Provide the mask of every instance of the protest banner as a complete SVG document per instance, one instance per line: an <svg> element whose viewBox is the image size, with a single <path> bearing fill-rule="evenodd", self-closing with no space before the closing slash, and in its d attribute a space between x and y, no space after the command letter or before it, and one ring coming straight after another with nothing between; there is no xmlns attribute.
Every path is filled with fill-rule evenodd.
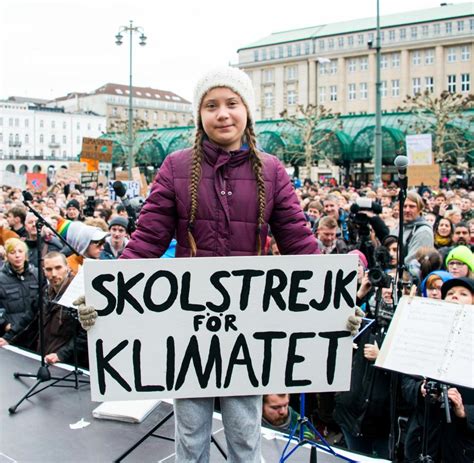
<svg viewBox="0 0 474 463"><path fill-rule="evenodd" d="M47 175L44 173L27 173L26 176L26 184L29 188L34 190L34 192L42 192L47 190Z"/></svg>
<svg viewBox="0 0 474 463"><path fill-rule="evenodd" d="M83 172L79 175L81 175L80 180L81 185L86 188L96 188L98 181L98 172Z"/></svg>
<svg viewBox="0 0 474 463"><path fill-rule="evenodd" d="M432 135L428 133L429 134L422 134L406 135L406 151L410 166L417 165L433 165L432 144Z"/></svg>
<svg viewBox="0 0 474 463"><path fill-rule="evenodd" d="M84 266L86 302L97 309L99 315L95 325L88 333L88 339L92 397L93 401L197 397L281 393L340 391L349 390L352 358L352 339L346 325L348 316L354 313L356 288L357 258L352 255L317 256L305 256L192 258L103 261L86 260Z"/></svg>
<svg viewBox="0 0 474 463"><path fill-rule="evenodd" d="M439 164L433 164L431 165L420 165L408 166L407 169L408 187L415 187L423 185L430 186L434 188L438 188L440 179L440 168Z"/></svg>
<svg viewBox="0 0 474 463"><path fill-rule="evenodd" d="M112 140L83 137L82 142L81 158L85 158L98 161L110 163L112 160L113 142Z"/></svg>
<svg viewBox="0 0 474 463"><path fill-rule="evenodd" d="M400 301L376 362L376 366L407 374L422 376L453 385L457 385L474 388L474 376L473 372L474 356L474 313L472 305L463 305L451 303L436 299L416 297L412 298L404 297Z"/></svg>
<svg viewBox="0 0 474 463"><path fill-rule="evenodd" d="M4 186L8 186L13 188L17 188L23 190L26 188L26 178L23 174L18 174L7 171L0 171L0 185Z"/></svg>
<svg viewBox="0 0 474 463"><path fill-rule="evenodd" d="M135 197L140 196L140 186L139 182L133 181L122 181L122 182L126 189L126 196L130 199ZM112 201L116 201L117 197L115 192L113 188L113 183L115 182L109 181L108 185L109 189L109 195Z"/></svg>

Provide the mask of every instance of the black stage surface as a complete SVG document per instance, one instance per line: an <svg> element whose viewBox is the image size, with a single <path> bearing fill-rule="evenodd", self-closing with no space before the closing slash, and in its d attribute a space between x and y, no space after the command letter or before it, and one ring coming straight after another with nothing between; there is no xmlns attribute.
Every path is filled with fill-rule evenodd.
<svg viewBox="0 0 474 463"><path fill-rule="evenodd" d="M30 358L13 351L0 348L0 463L29 462L53 463L76 462L114 462L120 457L173 409L169 403L163 402L140 424L134 424L92 418L92 410L99 405L90 400L89 385L83 384L78 388L51 387L23 402L12 416L7 409L17 403L35 381L35 378L14 378L12 373L16 372L36 374L40 364L37 359ZM174 442L167 440L150 437L124 459L123 462L175 462L174 453ZM263 462L278 462L286 441L280 438L276 438L274 433L264 433L262 444ZM296 463L309 463L310 452L308 448L300 448L286 461ZM225 450L225 440L222 429L222 422L218 419L214 419L214 437ZM156 433L170 438L174 437L174 421L172 417ZM343 462L343 460L318 451L318 463ZM214 445L211 445L211 463L220 463L225 461ZM89 422L89 426L79 429L70 429L70 425L78 422L82 419ZM68 372L52 366L51 371L54 376L62 376ZM376 460L352 454L353 460L375 462Z"/></svg>

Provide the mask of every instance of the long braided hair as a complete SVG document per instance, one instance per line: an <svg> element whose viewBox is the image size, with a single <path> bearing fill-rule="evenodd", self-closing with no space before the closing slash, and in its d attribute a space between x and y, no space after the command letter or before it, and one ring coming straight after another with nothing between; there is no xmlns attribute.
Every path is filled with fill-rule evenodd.
<svg viewBox="0 0 474 463"><path fill-rule="evenodd" d="M190 256L195 257L197 253L197 248L193 233L198 207L198 188L202 172L202 163L204 156L202 145L204 134L201 122L198 122L192 153L190 180L189 184L191 201L187 234L190 248ZM255 176L257 184L257 193L258 209L256 235L257 251L257 255L261 255L262 250L261 233L262 228L265 222L264 217L266 199L265 198L265 183L263 177L263 164L261 156L257 149L256 142L256 137L251 122L249 121L244 133L249 147L249 154L251 163Z"/></svg>

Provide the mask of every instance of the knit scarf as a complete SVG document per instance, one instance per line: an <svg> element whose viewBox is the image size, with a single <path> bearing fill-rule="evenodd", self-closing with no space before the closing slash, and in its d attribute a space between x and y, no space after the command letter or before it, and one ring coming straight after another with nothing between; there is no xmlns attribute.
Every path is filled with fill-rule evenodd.
<svg viewBox="0 0 474 463"><path fill-rule="evenodd" d="M439 248L439 247L450 246L451 244L451 238L450 236L446 237L442 237L436 232L435 231L434 238L434 242L435 246Z"/></svg>

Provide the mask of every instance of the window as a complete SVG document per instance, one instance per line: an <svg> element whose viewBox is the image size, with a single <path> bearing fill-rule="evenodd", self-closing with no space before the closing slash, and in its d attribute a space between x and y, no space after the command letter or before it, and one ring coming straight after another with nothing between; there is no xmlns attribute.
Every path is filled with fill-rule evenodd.
<svg viewBox="0 0 474 463"><path fill-rule="evenodd" d="M327 73L327 64L329 63L320 63L319 70L320 75L328 74Z"/></svg>
<svg viewBox="0 0 474 463"><path fill-rule="evenodd" d="M412 64L415 65L419 65L421 62L421 55L420 51L413 51L412 54Z"/></svg>
<svg viewBox="0 0 474 463"><path fill-rule="evenodd" d="M259 61L259 50L254 50L254 61Z"/></svg>
<svg viewBox="0 0 474 463"><path fill-rule="evenodd" d="M113 107L112 110L112 116L115 117L117 116L117 107Z"/></svg>
<svg viewBox="0 0 474 463"><path fill-rule="evenodd" d="M41 119L39 122L39 127L42 128L44 127L44 121Z"/></svg>
<svg viewBox="0 0 474 463"><path fill-rule="evenodd" d="M422 28L422 36L427 37L429 32L429 28L428 25L423 25Z"/></svg>
<svg viewBox="0 0 474 463"><path fill-rule="evenodd" d="M448 91L451 93L455 93L456 91L456 75L448 75Z"/></svg>
<svg viewBox="0 0 474 463"><path fill-rule="evenodd" d="M63 144L66 144L67 143L67 139L65 135L63 135L62 140Z"/></svg>
<svg viewBox="0 0 474 463"><path fill-rule="evenodd" d="M352 83L348 85L348 98L351 102L352 101L356 99L356 84Z"/></svg>
<svg viewBox="0 0 474 463"><path fill-rule="evenodd" d="M348 36L347 40L348 44L348 46L352 47L354 44L354 37L352 36Z"/></svg>
<svg viewBox="0 0 474 463"><path fill-rule="evenodd" d="M25 119L24 123L26 124L24 124L26 129L27 128L29 127L29 119Z"/></svg>
<svg viewBox="0 0 474 463"><path fill-rule="evenodd" d="M273 92L269 91L266 91L264 95L264 104L266 108L270 108L273 107Z"/></svg>
<svg viewBox="0 0 474 463"><path fill-rule="evenodd" d="M339 37L338 40L338 44L339 48L343 48L344 46L344 37Z"/></svg>
<svg viewBox="0 0 474 463"><path fill-rule="evenodd" d="M398 79L396 79L391 81L391 93L392 97L399 97L400 95L400 80Z"/></svg>
<svg viewBox="0 0 474 463"><path fill-rule="evenodd" d="M380 39L382 43L385 39L385 35L384 31L380 31Z"/></svg>
<svg viewBox="0 0 474 463"><path fill-rule="evenodd" d="M278 54L279 58L283 58L284 56L284 48L283 46L279 46L278 49Z"/></svg>
<svg viewBox="0 0 474 463"><path fill-rule="evenodd" d="M360 59L360 71L364 71L368 70L368 59L367 57L363 57L361 58Z"/></svg>
<svg viewBox="0 0 474 463"><path fill-rule="evenodd" d="M261 52L261 58L262 60L266 60L267 58L266 53L266 49L262 49Z"/></svg>
<svg viewBox="0 0 474 463"><path fill-rule="evenodd" d="M445 25L445 30L446 34L451 34L452 32L452 23L450 22L446 22Z"/></svg>
<svg viewBox="0 0 474 463"><path fill-rule="evenodd" d="M389 41L395 41L395 30L390 30L389 33Z"/></svg>
<svg viewBox="0 0 474 463"><path fill-rule="evenodd" d="M263 77L264 83L273 83L274 81L274 70L272 69L267 69L263 71Z"/></svg>
<svg viewBox="0 0 474 463"><path fill-rule="evenodd" d="M401 28L399 31L399 36L401 41L402 40L406 39L406 30L405 28Z"/></svg>
<svg viewBox="0 0 474 463"><path fill-rule="evenodd" d="M337 101L337 87L336 85L332 85L331 87L330 85L330 101Z"/></svg>
<svg viewBox="0 0 474 463"><path fill-rule="evenodd" d="M326 87L319 87L319 101L320 103L324 103L326 100Z"/></svg>
<svg viewBox="0 0 474 463"><path fill-rule="evenodd" d="M44 135L42 134L40 134L39 139L39 143L42 144L44 143Z"/></svg>
<svg viewBox="0 0 474 463"><path fill-rule="evenodd" d="M287 56L290 57L292 56L292 45L288 45L287 48Z"/></svg>
<svg viewBox="0 0 474 463"><path fill-rule="evenodd" d="M153 116L153 120L156 121L158 120L158 112L156 111L154 111Z"/></svg>
<svg viewBox="0 0 474 463"><path fill-rule="evenodd" d="M25 144L29 144L29 135L27 134L25 134Z"/></svg>
<svg viewBox="0 0 474 463"><path fill-rule="evenodd" d="M62 127L64 128L62 129L66 129L67 128L67 124L66 121L63 121Z"/></svg>
<svg viewBox="0 0 474 463"><path fill-rule="evenodd" d="M51 122L51 128L55 128L55 122L53 119Z"/></svg>
<svg viewBox="0 0 474 463"><path fill-rule="evenodd" d="M147 120L148 120L148 110L144 110L144 119ZM90 128L90 123L89 126Z"/></svg>
<svg viewBox="0 0 474 463"><path fill-rule="evenodd" d="M19 127L19 119L17 118L15 118L15 127Z"/></svg>
<svg viewBox="0 0 474 463"><path fill-rule="evenodd" d="M433 24L433 31L434 35L440 35L441 31L441 25L440 23L437 23Z"/></svg>
<svg viewBox="0 0 474 463"><path fill-rule="evenodd" d="M311 46L310 42L305 42L305 53L306 55L310 54L311 50Z"/></svg>
<svg viewBox="0 0 474 463"><path fill-rule="evenodd" d="M464 22L463 20L459 20L458 22L457 20L457 28L458 32L463 32L464 30Z"/></svg>
<svg viewBox="0 0 474 463"><path fill-rule="evenodd" d="M461 75L461 92L469 92L470 90L470 74L468 73L464 73L462 74Z"/></svg>
<svg viewBox="0 0 474 463"><path fill-rule="evenodd" d="M286 74L287 80L296 80L297 76L297 66L290 66L286 68Z"/></svg>
<svg viewBox="0 0 474 463"><path fill-rule="evenodd" d="M450 63L455 62L457 58L456 47L450 47L448 50L447 60L449 64Z"/></svg>
<svg viewBox="0 0 474 463"><path fill-rule="evenodd" d="M364 45L364 34L358 34L357 39L358 37L358 44L360 45Z"/></svg>
<svg viewBox="0 0 474 463"><path fill-rule="evenodd" d="M333 59L335 60L331 60L330 65L330 73L332 74L336 74L337 72L337 60Z"/></svg>
<svg viewBox="0 0 474 463"><path fill-rule="evenodd" d="M80 144L80 136L76 136L76 144Z"/></svg>
<svg viewBox="0 0 474 463"><path fill-rule="evenodd" d="M81 130L80 129L81 125L80 127L80 122L77 122L76 127L77 130Z"/></svg>
<svg viewBox="0 0 474 463"><path fill-rule="evenodd" d="M333 49L334 47L334 40L335 39L332 38L328 39L328 47L329 49Z"/></svg>
<svg viewBox="0 0 474 463"><path fill-rule="evenodd" d="M40 149L40 156L43 157L44 155L44 150L42 149Z"/></svg>
<svg viewBox="0 0 474 463"><path fill-rule="evenodd" d="M470 30L473 31L474 31L474 19L470 19Z"/></svg>
<svg viewBox="0 0 474 463"><path fill-rule="evenodd" d="M430 49L425 51L425 63L426 65L430 65L434 63L434 50Z"/></svg>
<svg viewBox="0 0 474 463"><path fill-rule="evenodd" d="M374 37L374 33L372 32L368 34L368 41L374 43L375 38Z"/></svg>
<svg viewBox="0 0 474 463"><path fill-rule="evenodd" d="M300 44L296 44L295 47L295 54L296 56L300 56L301 54L301 46Z"/></svg>
<svg viewBox="0 0 474 463"><path fill-rule="evenodd" d="M398 68L400 65L400 53L398 52L394 52L396 53L392 53L391 58L391 64L393 68Z"/></svg>
<svg viewBox="0 0 474 463"><path fill-rule="evenodd" d="M25 150L25 156L27 156L28 158L29 154L29 150Z"/></svg>
<svg viewBox="0 0 474 463"><path fill-rule="evenodd" d="M425 90L431 93L434 93L434 79L432 76L428 76L426 77L425 78Z"/></svg>
<svg viewBox="0 0 474 463"><path fill-rule="evenodd" d="M368 98L368 84L365 82L359 84L359 89L360 99L362 99L364 100Z"/></svg>
<svg viewBox="0 0 474 463"><path fill-rule="evenodd" d="M417 38L417 34L418 28L415 26L414 26L410 28L410 33L412 34L410 34L412 39L416 39Z"/></svg>
<svg viewBox="0 0 474 463"><path fill-rule="evenodd" d="M15 134L15 142L17 145L20 141L19 138L19 134Z"/></svg>
<svg viewBox="0 0 474 463"><path fill-rule="evenodd" d="M55 143L56 141L55 136L53 133L51 136L51 143Z"/></svg>
<svg viewBox="0 0 474 463"><path fill-rule="evenodd" d="M380 60L380 65L381 69L386 69L388 66L388 59L387 55L381 55Z"/></svg>
<svg viewBox="0 0 474 463"><path fill-rule="evenodd" d="M351 73L356 71L356 59L349 59L348 64L348 71Z"/></svg>
<svg viewBox="0 0 474 463"><path fill-rule="evenodd" d="M274 59L275 57L275 50L276 49L272 48L270 50L270 59Z"/></svg>
<svg viewBox="0 0 474 463"><path fill-rule="evenodd" d="M471 58L471 53L470 46L462 46L461 49L461 61L469 61Z"/></svg>
<svg viewBox="0 0 474 463"><path fill-rule="evenodd" d="M11 132L9 135L9 144L12 144L13 142L13 135Z"/></svg>
<svg viewBox="0 0 474 463"><path fill-rule="evenodd" d="M417 95L417 94L421 93L421 78L417 77L412 79L412 91L413 95Z"/></svg>
<svg viewBox="0 0 474 463"><path fill-rule="evenodd" d="M325 48L325 41L323 40L319 40L319 48L320 50L324 50Z"/></svg>
<svg viewBox="0 0 474 463"><path fill-rule="evenodd" d="M380 93L382 98L386 98L387 96L387 81L383 80L385 81L381 81Z"/></svg>
<svg viewBox="0 0 474 463"><path fill-rule="evenodd" d="M297 103L297 99L295 90L288 90L287 99L288 106L289 105L294 105Z"/></svg>

